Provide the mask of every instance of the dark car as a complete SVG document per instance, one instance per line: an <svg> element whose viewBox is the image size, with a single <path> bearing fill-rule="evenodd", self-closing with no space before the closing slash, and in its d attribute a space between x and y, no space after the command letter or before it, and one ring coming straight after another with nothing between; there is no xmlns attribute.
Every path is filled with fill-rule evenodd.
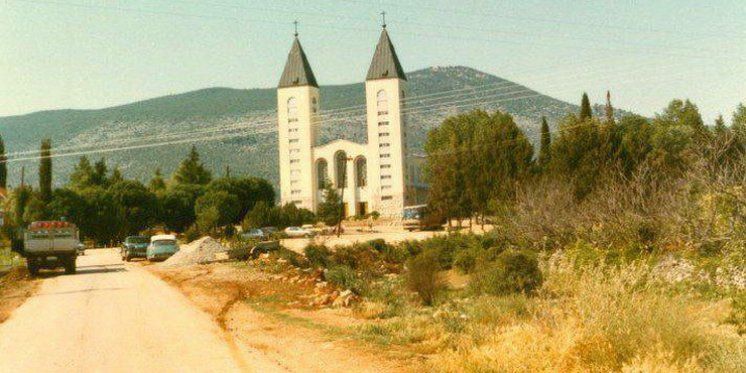
<svg viewBox="0 0 746 373"><path fill-rule="evenodd" d="M146 236L130 236L125 239L121 251L122 260L126 261L130 261L134 258L146 258L146 254L148 246L150 242L150 238Z"/></svg>

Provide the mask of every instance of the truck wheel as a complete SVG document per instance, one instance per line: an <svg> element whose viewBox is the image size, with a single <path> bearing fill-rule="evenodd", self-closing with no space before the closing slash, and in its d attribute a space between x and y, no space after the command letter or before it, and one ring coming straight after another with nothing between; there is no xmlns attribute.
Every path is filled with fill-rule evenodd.
<svg viewBox="0 0 746 373"><path fill-rule="evenodd" d="M76 260L75 256L71 256L66 259L64 265L66 274L75 274L76 270Z"/></svg>
<svg viewBox="0 0 746 373"><path fill-rule="evenodd" d="M30 258L29 258L27 263L27 267L29 272L32 276L37 276L39 272L39 267L35 260Z"/></svg>

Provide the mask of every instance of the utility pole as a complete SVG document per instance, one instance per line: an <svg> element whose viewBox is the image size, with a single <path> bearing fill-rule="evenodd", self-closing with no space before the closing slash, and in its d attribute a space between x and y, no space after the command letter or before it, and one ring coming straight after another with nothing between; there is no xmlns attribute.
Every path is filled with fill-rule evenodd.
<svg viewBox="0 0 746 373"><path fill-rule="evenodd" d="M21 189L23 189L25 185L25 166L22 166L21 171L21 184L20 182Z"/></svg>
<svg viewBox="0 0 746 373"><path fill-rule="evenodd" d="M337 237L339 238L341 234L341 223L345 216L344 201L344 190L347 185L347 162L352 160L351 156L344 159L341 187L340 196L340 205L341 217L338 223L337 230Z"/></svg>

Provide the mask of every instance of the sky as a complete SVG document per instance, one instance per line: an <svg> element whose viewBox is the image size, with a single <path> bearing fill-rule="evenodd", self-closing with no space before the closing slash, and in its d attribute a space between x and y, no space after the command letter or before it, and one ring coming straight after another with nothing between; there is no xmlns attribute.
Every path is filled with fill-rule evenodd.
<svg viewBox="0 0 746 373"><path fill-rule="evenodd" d="M601 1L565 0L425 1L385 0L309 1L187 0L0 0L0 117L53 109L95 109L210 87L263 88L276 86L292 41L294 19L298 21L301 40L320 85L344 84L363 81L380 32L381 11L385 11L389 32L406 72L433 66L464 65L508 79L560 99L577 103L585 90L596 103L602 103L610 89L615 106L649 116L661 111L672 98L688 98L697 104L708 123L721 113L728 120L735 107L746 99L746 0L651 0Z"/></svg>

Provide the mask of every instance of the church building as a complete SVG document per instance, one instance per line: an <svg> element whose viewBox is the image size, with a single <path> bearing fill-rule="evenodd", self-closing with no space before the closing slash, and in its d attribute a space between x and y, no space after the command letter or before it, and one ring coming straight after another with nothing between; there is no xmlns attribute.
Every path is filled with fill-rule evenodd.
<svg viewBox="0 0 746 373"><path fill-rule="evenodd" d="M320 113L321 98L317 81L296 33L277 91L278 105L279 148L281 204L291 203L315 212L324 198L323 186L329 182L343 198L346 216L363 215L376 211L383 217L400 218L404 207L412 202L408 194L409 186L405 126L403 113L407 79L384 25L367 74L365 84L367 143L358 143L341 139L317 145L318 130L323 119Z"/></svg>

